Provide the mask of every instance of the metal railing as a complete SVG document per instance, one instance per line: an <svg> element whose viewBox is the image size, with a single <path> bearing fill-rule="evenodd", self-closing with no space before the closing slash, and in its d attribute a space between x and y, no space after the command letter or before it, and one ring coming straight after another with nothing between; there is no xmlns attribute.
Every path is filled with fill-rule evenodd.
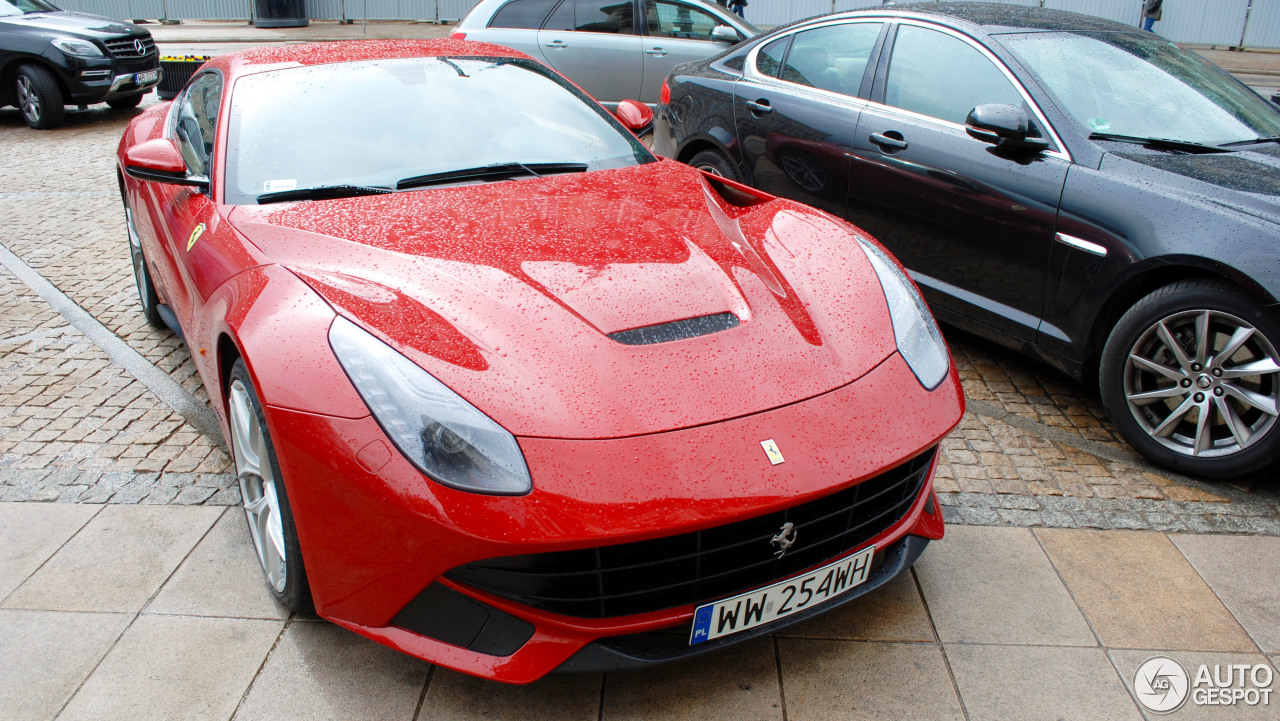
<svg viewBox="0 0 1280 721"><path fill-rule="evenodd" d="M1163 19L1155 25L1156 32L1174 42L1235 47L1280 48L1280 0L1165 0ZM54 0L63 9L96 14L119 19L205 19L252 20L252 0ZM371 20L457 20L476 4L477 0L306 0L308 18L320 20L359 20L366 17ZM882 5L883 0L752 0L747 7L748 20L767 28L811 16ZM1142 0L985 0L1020 5L1037 6L1083 13L1138 26L1141 14Z"/></svg>

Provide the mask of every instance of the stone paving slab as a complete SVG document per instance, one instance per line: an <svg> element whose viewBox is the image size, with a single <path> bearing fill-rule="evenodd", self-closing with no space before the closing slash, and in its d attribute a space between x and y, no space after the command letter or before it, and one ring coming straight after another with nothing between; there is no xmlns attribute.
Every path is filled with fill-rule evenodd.
<svg viewBox="0 0 1280 721"><path fill-rule="evenodd" d="M170 530L209 510L155 506L117 509L147 517L113 543L151 549L167 544L186 549L180 572L169 576L141 614L72 613L48 608L0 609L0 718L59 719L456 719L697 719L817 721L871 718L1124 719L1141 716L1127 689L1138 666L1153 655L1168 655L1194 671L1200 663L1267 663L1267 655L1246 636L1223 632L1240 585L1234 579L1200 575L1179 548L1211 543L1215 557L1250 557L1258 537L1177 535L1175 544L1163 533L1048 529L956 528L929 548L902 584L856 601L836 612L862 612L865 624L884 625L880 632L818 637L816 622L686 661L639 671L550 676L527 686L508 686L435 668L309 616L266 620L235 616L271 597L263 584L234 584L236 599L217 616L155 612L172 589L190 588L190 577L216 578L227 560L213 550L242 553L249 536L243 524L222 523L239 513L229 509L205 543L170 543ZM975 608L999 622L1030 626L1045 607L1087 618L1100 629L1095 642L1064 646L1055 634L1023 636L1015 644L981 642L951 635L955 605L1009 593L992 578L1021 573L1033 581L998 609ZM1042 541L1049 552L983 574L956 558L995 559L1012 546L1022 546L1015 558L1033 557L1027 539ZM41 504L0 504L7 528L28 531L48 520ZM1277 705L1261 709L1185 709L1176 718L1276 718ZM1252 625L1280 628L1280 608L1264 604L1253 611ZM892 623L903 607L940 633L923 635L915 624ZM129 574L124 556L102 562L102 575ZM1063 548L1103 569L1082 574ZM1059 586L1034 581L1046 565L1059 574ZM22 715L15 718L10 698L23 698ZM1222 654L1224 635L1238 650ZM1180 602L1191 610L1180 613L1170 609ZM1134 650L1134 637L1151 647ZM1099 614L1099 598L1111 607Z"/></svg>

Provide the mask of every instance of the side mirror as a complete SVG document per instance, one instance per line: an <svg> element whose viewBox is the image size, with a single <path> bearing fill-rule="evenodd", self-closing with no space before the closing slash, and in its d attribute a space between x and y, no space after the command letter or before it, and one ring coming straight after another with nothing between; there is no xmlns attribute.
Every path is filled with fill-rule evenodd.
<svg viewBox="0 0 1280 721"><path fill-rule="evenodd" d="M627 128L638 136L651 129L653 118L653 110L645 104L634 100L621 100L614 113L616 118Z"/></svg>
<svg viewBox="0 0 1280 721"><path fill-rule="evenodd" d="M984 142L990 143L1001 149L1022 149L1039 152L1049 148L1047 139L1029 136L1031 124L1024 110L1019 106L998 104L983 104L972 109L966 119L966 130L969 135Z"/></svg>
<svg viewBox="0 0 1280 721"><path fill-rule="evenodd" d="M726 25L719 25L714 28L711 33L710 38L713 42L732 44L737 44L741 39L739 33L731 27Z"/></svg>
<svg viewBox="0 0 1280 721"><path fill-rule="evenodd" d="M129 176L140 180L196 187L206 192L209 188L209 178L202 176L189 175L183 158L171 140L164 138L158 138L130 147L125 153L125 171Z"/></svg>

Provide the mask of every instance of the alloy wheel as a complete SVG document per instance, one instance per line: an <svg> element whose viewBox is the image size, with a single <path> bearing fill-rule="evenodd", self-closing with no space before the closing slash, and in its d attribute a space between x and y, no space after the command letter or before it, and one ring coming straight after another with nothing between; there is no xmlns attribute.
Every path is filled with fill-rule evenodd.
<svg viewBox="0 0 1280 721"><path fill-rule="evenodd" d="M287 577L286 555L280 504L278 497L275 474L268 455L266 438L250 398L250 392L242 381L237 379L231 383L229 399L233 457L247 519L256 553L268 583L278 593L284 593Z"/></svg>
<svg viewBox="0 0 1280 721"><path fill-rule="evenodd" d="M149 277L145 268L145 261L141 244L135 227L132 210L126 205L125 211L131 261L135 278L136 285L142 304L146 308L150 291L149 284Z"/></svg>
<svg viewBox="0 0 1280 721"><path fill-rule="evenodd" d="M27 122L32 125L36 125L40 123L42 115L42 110L39 97L35 90L30 79L24 75L19 75L16 82L17 86L18 104Z"/></svg>
<svg viewBox="0 0 1280 721"><path fill-rule="evenodd" d="M1242 451L1268 433L1280 412L1280 357L1269 340L1253 326L1232 314L1215 310L1195 309L1169 314L1146 329L1129 350L1123 375L1123 389L1130 412L1145 432L1164 447L1183 455L1205 458L1226 456Z"/></svg>

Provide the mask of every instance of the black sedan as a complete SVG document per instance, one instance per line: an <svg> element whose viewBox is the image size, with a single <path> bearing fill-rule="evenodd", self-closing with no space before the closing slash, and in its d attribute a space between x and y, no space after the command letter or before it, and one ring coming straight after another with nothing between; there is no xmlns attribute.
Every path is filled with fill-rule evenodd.
<svg viewBox="0 0 1280 721"><path fill-rule="evenodd" d="M44 0L0 0L0 107L11 104L19 109L26 124L37 129L50 129L60 125L64 117L64 105L85 105L104 102L114 108L135 108L147 91L159 83L161 75L157 51L150 33L141 27L97 16L61 11Z"/></svg>
<svg viewBox="0 0 1280 721"><path fill-rule="evenodd" d="M780 28L710 59L677 67L667 81L656 119L655 151L764 190L821 207L860 226L888 246L909 270L941 320L1035 356L1080 379L1098 379L1105 406L1130 443L1159 464L1200 475L1233 476L1266 467L1280 458L1280 304L1280 110L1217 67L1151 33L1089 16L991 3L926 3L831 15Z"/></svg>

